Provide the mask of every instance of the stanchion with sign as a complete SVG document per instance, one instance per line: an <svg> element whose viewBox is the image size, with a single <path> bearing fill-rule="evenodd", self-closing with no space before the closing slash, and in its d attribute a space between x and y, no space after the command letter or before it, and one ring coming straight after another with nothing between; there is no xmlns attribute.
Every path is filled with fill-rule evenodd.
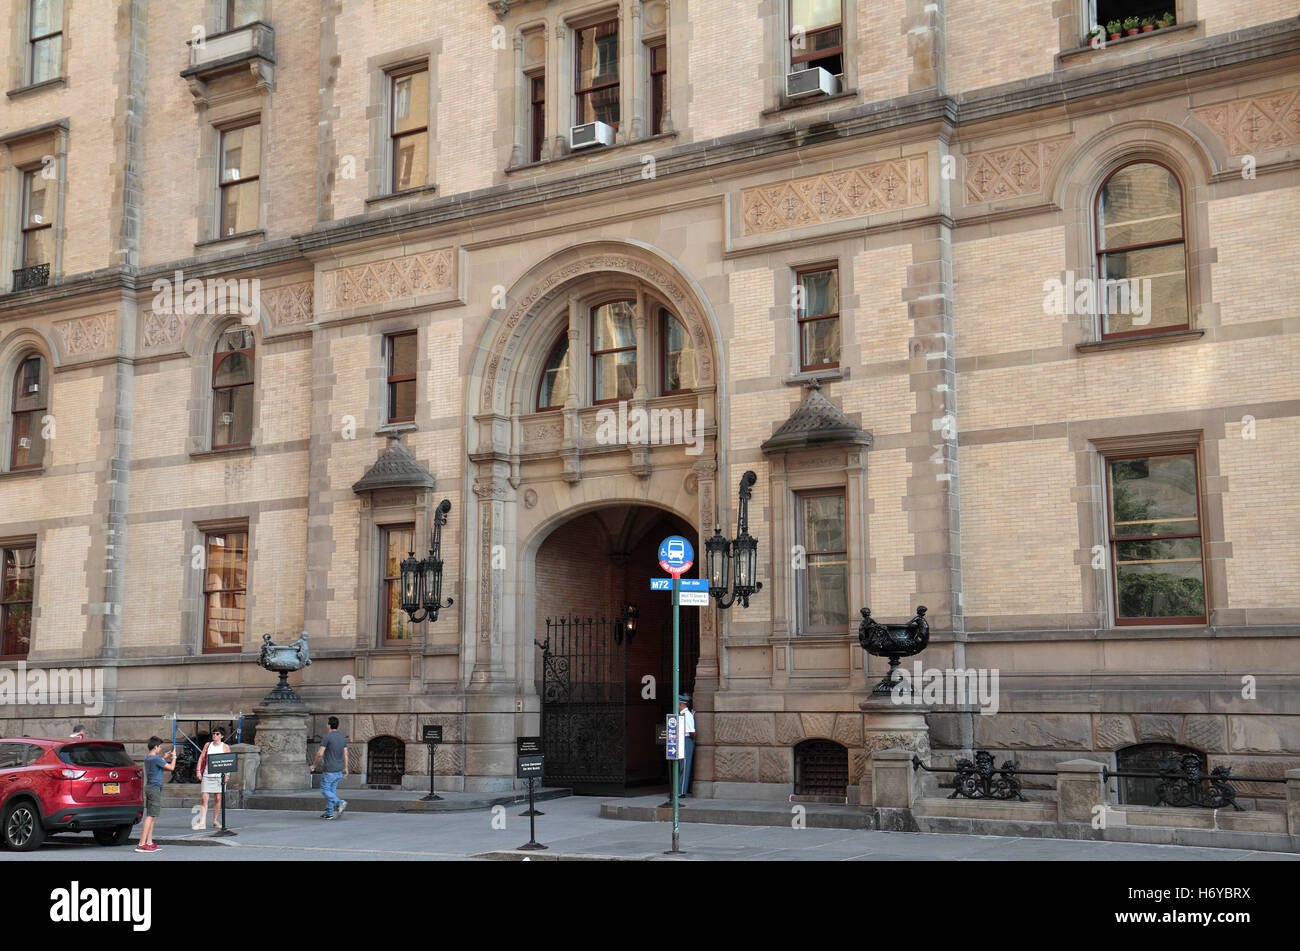
<svg viewBox="0 0 1300 951"><path fill-rule="evenodd" d="M672 577L673 656L673 675L672 696L675 705L680 694L680 609L682 585L681 576L693 565L693 548L690 541L680 536L670 536L661 543L658 552L659 565ZM668 741L666 747L666 755L671 764L672 847L666 854L674 855L683 852L679 847L679 760L685 757L682 751L683 739L680 734L680 719L675 713L668 717Z"/></svg>
<svg viewBox="0 0 1300 951"><path fill-rule="evenodd" d="M435 757L437 745L441 743L443 738L443 727L439 724L423 724L422 739L429 749L429 764L430 786L429 794L421 798L420 801L442 801L443 797L437 795L434 788L435 776Z"/></svg>
<svg viewBox="0 0 1300 951"><path fill-rule="evenodd" d="M517 737L517 757L532 756L542 756L542 751L540 737ZM541 816L545 814L535 808L533 797L533 781L530 776L529 783L529 790L530 794L529 807L525 812L517 814L521 817L528 817Z"/></svg>
<svg viewBox="0 0 1300 951"><path fill-rule="evenodd" d="M523 814L530 816L530 838L529 842L519 847L520 850L544 850L548 847L537 842L535 836L535 817L540 814L535 809L535 783L543 774L544 758L542 754L517 755L517 778L528 779L529 799L529 811Z"/></svg>
<svg viewBox="0 0 1300 951"><path fill-rule="evenodd" d="M227 803L226 788L226 776L236 771L238 767L238 753L229 752L227 753L208 753L206 757L206 772L221 775L221 828L213 833L213 837L234 836L238 834L228 828L226 808Z"/></svg>

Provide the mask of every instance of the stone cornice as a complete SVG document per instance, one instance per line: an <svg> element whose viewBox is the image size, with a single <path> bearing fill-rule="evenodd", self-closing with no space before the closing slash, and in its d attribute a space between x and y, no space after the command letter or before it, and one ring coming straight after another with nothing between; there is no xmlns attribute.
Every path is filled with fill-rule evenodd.
<svg viewBox="0 0 1300 951"><path fill-rule="evenodd" d="M826 119L771 125L724 137L674 146L656 159L658 182L700 172L716 178L713 169L834 142L931 125L931 133L948 141L961 126L1047 108L1068 112L1070 104L1107 94L1125 93L1136 101L1142 98L1141 88L1283 56L1300 54L1300 17L1202 39L1174 53L1110 67L1065 70L955 96L913 96L845 108ZM139 293L147 290L155 277L168 276L179 268L198 278L295 262L331 247L421 229L434 228L464 219L521 209L643 181L640 159L616 166L585 170L549 181L513 181L429 202L418 209L365 214L320 224L312 230L228 255L208 254L138 269L117 267L76 275L51 286L0 296L0 317L72 297L117 289Z"/></svg>

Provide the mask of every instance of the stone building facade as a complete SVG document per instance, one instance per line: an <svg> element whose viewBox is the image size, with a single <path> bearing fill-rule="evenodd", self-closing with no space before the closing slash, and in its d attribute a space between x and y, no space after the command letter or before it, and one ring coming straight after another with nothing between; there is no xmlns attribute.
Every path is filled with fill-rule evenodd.
<svg viewBox="0 0 1300 951"><path fill-rule="evenodd" d="M307 630L314 661L297 686L317 720L339 714L358 768L376 737L403 740L407 786L428 782L421 723L444 724L435 770L444 789L493 790L514 784L514 738L540 730L546 619L640 609L640 632L626 654L628 757L645 759L667 691L643 698L642 677L663 671L664 596L650 593L652 539L734 532L740 474L758 474L750 517L763 587L747 608L691 608L690 682L699 714L698 793L782 798L796 791L796 746L814 740L843 758L850 800L872 750L859 707L884 667L857 646L859 608L898 622L925 604L933 633L925 666L999 671L998 713L942 702L928 718L938 758L983 747L1032 767L1163 743L1260 776L1300 765L1300 489L1291 471L1300 439L1300 19L1293 1L1167 0L1174 24L1090 46L1090 17L1126 4L1067 0L740 0L125 1L3 0L8 91L0 110L0 540L5 566L2 668L102 668L106 693L92 729L137 744L174 711L250 711L272 682L253 662L264 632L283 644ZM452 504L443 539L447 607L436 622L411 625L390 609L395 551L422 551L435 505ZM690 421L678 439L610 442L600 427L617 405ZM1078 283L1116 275L1151 279L1145 319L1078 300ZM810 399L853 434L765 451L762 444ZM84 706L0 704L0 734L59 734ZM824 68L826 92L791 97L790 73ZM571 128L603 122L609 144L574 149Z"/></svg>

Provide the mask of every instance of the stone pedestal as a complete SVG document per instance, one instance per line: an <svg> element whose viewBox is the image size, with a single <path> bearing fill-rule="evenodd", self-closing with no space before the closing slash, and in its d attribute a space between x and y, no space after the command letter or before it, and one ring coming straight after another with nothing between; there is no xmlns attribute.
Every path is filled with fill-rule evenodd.
<svg viewBox="0 0 1300 951"><path fill-rule="evenodd" d="M926 717L932 707L924 704L895 703L892 697L871 697L858 705L865 714L863 747L870 759L863 772L860 788L860 802L864 807L873 804L872 760L877 752L885 750L909 750L928 763L930 756L929 730Z"/></svg>
<svg viewBox="0 0 1300 951"><path fill-rule="evenodd" d="M311 788L306 745L308 733L309 709L301 703L262 704L253 710L258 715L256 739L260 752L256 781L258 790L307 790Z"/></svg>
<svg viewBox="0 0 1300 951"><path fill-rule="evenodd" d="M1091 822L1098 808L1106 805L1105 784L1102 773L1104 765L1098 762L1082 759L1061 762L1057 764L1057 805L1059 822Z"/></svg>
<svg viewBox="0 0 1300 951"><path fill-rule="evenodd" d="M1300 768L1287 770L1284 775L1286 780L1288 826L1290 835L1300 837Z"/></svg>

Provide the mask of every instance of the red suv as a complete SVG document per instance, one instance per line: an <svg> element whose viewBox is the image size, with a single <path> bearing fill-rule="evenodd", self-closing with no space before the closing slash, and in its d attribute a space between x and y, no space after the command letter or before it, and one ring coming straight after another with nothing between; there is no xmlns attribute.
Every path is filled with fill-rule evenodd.
<svg viewBox="0 0 1300 951"><path fill-rule="evenodd" d="M38 848L48 833L92 831L97 841L104 845L123 845L143 813L143 770L134 764L121 742L23 738L0 740L0 838L9 850L28 851Z"/></svg>

